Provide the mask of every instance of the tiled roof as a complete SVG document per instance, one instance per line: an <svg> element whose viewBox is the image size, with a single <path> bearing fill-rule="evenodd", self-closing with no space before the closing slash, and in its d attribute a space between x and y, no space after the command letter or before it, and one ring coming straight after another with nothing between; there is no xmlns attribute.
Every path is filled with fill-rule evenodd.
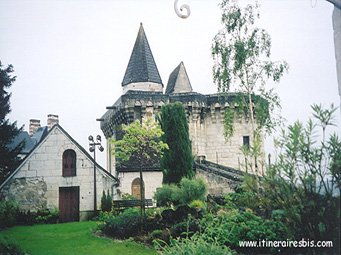
<svg viewBox="0 0 341 255"><path fill-rule="evenodd" d="M36 132L30 137L27 131L21 131L12 141L8 146L11 149L13 149L19 145L19 143L24 142L24 146L21 151L20 153L23 154L28 154L47 134L48 132L48 128L46 127L39 127Z"/></svg>
<svg viewBox="0 0 341 255"><path fill-rule="evenodd" d="M170 75L169 78L165 92L165 94L178 93L192 92L192 89L187 73L183 62L181 62L173 71Z"/></svg>
<svg viewBox="0 0 341 255"><path fill-rule="evenodd" d="M155 62L152 53L146 36L143 27L141 23L135 43L128 65L122 82L122 86L132 83L141 82L153 82L157 83L162 84L162 81Z"/></svg>
<svg viewBox="0 0 341 255"><path fill-rule="evenodd" d="M13 149L17 147L21 142L24 142L24 146L21 151L21 154L27 154L33 149L36 144L37 143L33 140L31 138L28 133L29 132L24 131L20 131L19 133L12 141L8 146L9 149Z"/></svg>

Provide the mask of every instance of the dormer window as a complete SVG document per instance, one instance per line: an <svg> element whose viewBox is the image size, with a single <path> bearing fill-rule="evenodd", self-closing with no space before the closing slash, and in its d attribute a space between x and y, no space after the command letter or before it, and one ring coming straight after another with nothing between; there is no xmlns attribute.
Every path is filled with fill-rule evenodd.
<svg viewBox="0 0 341 255"><path fill-rule="evenodd" d="M74 150L69 149L65 151L64 151L63 155L62 170L62 175L63 177L67 177L76 176L76 154Z"/></svg>

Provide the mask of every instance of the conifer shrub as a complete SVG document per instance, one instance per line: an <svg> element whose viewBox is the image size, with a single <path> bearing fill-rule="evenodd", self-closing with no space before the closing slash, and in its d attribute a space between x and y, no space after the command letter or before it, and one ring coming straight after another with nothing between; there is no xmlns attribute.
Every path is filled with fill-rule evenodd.
<svg viewBox="0 0 341 255"><path fill-rule="evenodd" d="M160 116L160 122L161 128L164 133L162 137L163 142L168 144L169 149L165 151L160 163L163 171L163 183L168 184L178 184L183 177L193 178L195 174L193 170L193 158L191 144L189 137L189 129L184 106L178 102L162 106Z"/></svg>
<svg viewBox="0 0 341 255"><path fill-rule="evenodd" d="M157 202L157 205L160 206L165 206L178 205L180 202L180 198L181 200L182 193L181 189L177 186L173 184L163 184L162 187L157 188L155 193L154 198Z"/></svg>
<svg viewBox="0 0 341 255"><path fill-rule="evenodd" d="M190 204L192 201L197 200L205 201L207 193L207 186L203 180L204 179L193 179L183 178L180 183L181 196L180 197L180 202L184 204Z"/></svg>
<svg viewBox="0 0 341 255"><path fill-rule="evenodd" d="M110 212L112 209L112 197L109 193L109 189L107 192L107 195L103 189L103 192L101 200L101 211L104 212Z"/></svg>

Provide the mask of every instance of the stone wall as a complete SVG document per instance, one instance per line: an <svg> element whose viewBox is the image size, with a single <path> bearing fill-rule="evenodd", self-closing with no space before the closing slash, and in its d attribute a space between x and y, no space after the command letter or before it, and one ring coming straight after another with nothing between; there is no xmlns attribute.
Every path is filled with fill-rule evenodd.
<svg viewBox="0 0 341 255"><path fill-rule="evenodd" d="M233 191L233 189L229 184L227 179L213 173L209 173L204 171L200 169L197 169L196 173L196 177L201 178L205 180L208 186L208 194L215 195L225 194Z"/></svg>
<svg viewBox="0 0 341 255"><path fill-rule="evenodd" d="M194 92L173 94L167 95L160 93L154 93L143 91L130 91L121 97L115 104L113 110L107 111L101 123L101 128L107 139L116 138L115 130L123 123L130 123L136 119L142 118L146 116L157 116L161 109L162 105L175 102L180 102L184 105L188 120L190 137L192 144L192 151L194 156L200 157L204 157L209 161L238 169L245 170L245 158L241 151L243 144L243 137L248 136L250 140L250 144L252 144L252 135L251 123L247 120L243 118L236 120L234 124L234 134L226 141L224 135L224 112L227 107L234 107L229 105L229 97L225 98L218 95L203 95ZM108 162L108 167L115 175L114 156ZM265 150L261 144L262 156Z"/></svg>
<svg viewBox="0 0 341 255"><path fill-rule="evenodd" d="M241 171L222 166L217 164L205 161L206 162L195 162L196 170L196 177L202 178L207 181L208 189L208 194L213 195L219 195L228 193L234 191L235 188L242 183L243 178L243 172Z"/></svg>
<svg viewBox="0 0 341 255"><path fill-rule="evenodd" d="M201 156L212 162L237 169L241 169L241 164L244 164L244 156L241 151L241 147L243 146L243 136L250 136L250 143L252 143L251 136L251 124L242 119L234 123L234 134L226 141L224 134L224 125L223 121L224 110L219 108L216 110L208 112L202 120L197 113L189 117L189 128L190 138L192 142L192 149L193 155L200 157Z"/></svg>
<svg viewBox="0 0 341 255"><path fill-rule="evenodd" d="M6 198L6 200L15 200L19 204L21 209L27 211L27 210L36 211L42 208L46 208L48 199L46 195L47 189L47 185L43 178L44 177L30 177L26 178L22 177L23 178L18 178L14 179L7 185L4 188L1 192Z"/></svg>
<svg viewBox="0 0 341 255"><path fill-rule="evenodd" d="M80 187L80 211L86 211L93 210L94 206L94 188L93 175L94 167L93 163L81 149L57 126L50 131L47 136L22 163L11 179L8 181L0 191L2 197L7 200L16 200L21 208L21 209L34 211L40 208L47 208L51 209L59 207L59 187ZM75 150L76 156L76 176L66 177L62 177L62 162L63 152L69 149ZM100 203L103 190L109 190L112 194L114 182L109 176L99 169L97 169L96 181L97 187L97 207L100 208Z"/></svg>

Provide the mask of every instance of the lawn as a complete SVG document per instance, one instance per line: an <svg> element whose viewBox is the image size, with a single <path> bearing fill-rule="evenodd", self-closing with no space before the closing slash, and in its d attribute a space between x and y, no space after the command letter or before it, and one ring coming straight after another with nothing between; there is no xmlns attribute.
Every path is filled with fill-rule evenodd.
<svg viewBox="0 0 341 255"><path fill-rule="evenodd" d="M15 241L18 245L31 255L61 255L65 254L72 255L91 255L95 254L102 255L111 254L109 255L122 254L127 255L131 254L138 255L156 255L157 252L142 245L129 241L114 241L108 238L100 237L94 235L92 230L96 227L97 223L95 222L76 222L74 223L70 223L46 225L24 226L18 226L0 232L0 238L5 237Z"/></svg>

